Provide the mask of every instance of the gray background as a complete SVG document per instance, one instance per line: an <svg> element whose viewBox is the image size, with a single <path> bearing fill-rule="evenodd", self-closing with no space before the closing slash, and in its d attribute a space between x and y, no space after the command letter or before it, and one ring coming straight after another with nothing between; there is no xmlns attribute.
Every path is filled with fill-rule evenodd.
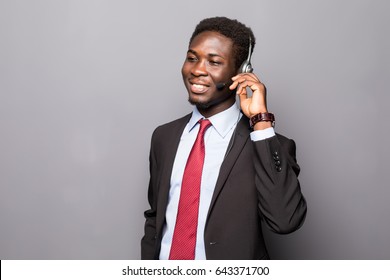
<svg viewBox="0 0 390 280"><path fill-rule="evenodd" d="M223 15L238 19L252 27L258 41L253 58L254 69L267 86L269 109L277 116L277 131L296 140L298 160L302 168L301 179L302 188L308 202L308 215L304 227L292 235L281 236L266 232L271 257L285 259L390 259L390 192L388 179L389 167L389 93L387 81L390 76L389 3L385 1L224 1L197 0L135 1L103 0L43 1L0 0L0 259L139 259L139 245L143 230L143 211L147 208L148 156L151 133L156 126L179 117L191 110L181 78L180 69L185 56L189 37L198 21L208 16Z"/></svg>

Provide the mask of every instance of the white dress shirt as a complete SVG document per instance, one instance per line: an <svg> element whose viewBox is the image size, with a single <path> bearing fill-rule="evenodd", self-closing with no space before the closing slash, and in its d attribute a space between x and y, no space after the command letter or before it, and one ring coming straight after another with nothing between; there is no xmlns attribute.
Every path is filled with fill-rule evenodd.
<svg viewBox="0 0 390 280"><path fill-rule="evenodd" d="M221 165L223 161L231 138L235 130L236 126L242 115L236 104L235 104L228 109L209 118L212 125L206 132L204 137L205 145L205 158L201 181L197 234L195 253L195 259L206 259L204 240L204 231L207 213L209 208ZM182 134L174 162L171 178L169 196L166 214L166 223L163 230L163 234L159 259L169 259L169 255L175 226L179 202L182 178L188 157L194 143L200 127L198 121L205 118L199 112L195 106L192 115ZM274 136L275 134L273 127L264 130L251 132L251 137L252 141L257 141Z"/></svg>

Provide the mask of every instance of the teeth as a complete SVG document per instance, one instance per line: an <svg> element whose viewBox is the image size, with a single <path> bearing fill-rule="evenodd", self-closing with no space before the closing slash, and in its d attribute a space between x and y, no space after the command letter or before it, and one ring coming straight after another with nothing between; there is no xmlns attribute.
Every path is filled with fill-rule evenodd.
<svg viewBox="0 0 390 280"><path fill-rule="evenodd" d="M204 85L194 84L193 85L194 87L200 89L202 89L206 87Z"/></svg>

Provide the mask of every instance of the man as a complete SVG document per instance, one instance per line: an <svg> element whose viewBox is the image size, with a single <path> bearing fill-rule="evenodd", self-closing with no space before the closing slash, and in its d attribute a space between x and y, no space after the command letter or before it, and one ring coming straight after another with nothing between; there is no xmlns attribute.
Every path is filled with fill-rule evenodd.
<svg viewBox="0 0 390 280"><path fill-rule="evenodd" d="M190 103L195 105L192 114L159 127L153 132L150 155L150 179L148 197L151 208L145 212L145 234L141 242L142 259L269 259L264 241L261 226L262 221L274 232L284 234L292 232L302 226L306 213L306 204L297 178L300 169L296 161L294 141L274 132L273 115L268 112L266 101L266 88L255 74L248 72L240 73L244 61L247 65L255 42L253 31L240 22L222 17L204 19L197 26L190 40L187 56L182 68L182 75ZM241 111L235 103L236 93L239 97ZM247 87L252 91L252 96L247 95Z"/></svg>

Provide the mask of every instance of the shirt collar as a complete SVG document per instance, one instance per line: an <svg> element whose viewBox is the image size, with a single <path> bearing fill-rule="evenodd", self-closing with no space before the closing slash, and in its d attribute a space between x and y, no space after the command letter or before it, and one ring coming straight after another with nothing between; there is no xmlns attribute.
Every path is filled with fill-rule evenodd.
<svg viewBox="0 0 390 280"><path fill-rule="evenodd" d="M237 124L242 115L242 114L235 103L231 107L219 113L208 118L212 124L212 125L219 135L223 138L227 135L230 130ZM194 107L193 112L188 124L188 131L192 130L200 119L205 119L205 117L200 113L196 107Z"/></svg>

